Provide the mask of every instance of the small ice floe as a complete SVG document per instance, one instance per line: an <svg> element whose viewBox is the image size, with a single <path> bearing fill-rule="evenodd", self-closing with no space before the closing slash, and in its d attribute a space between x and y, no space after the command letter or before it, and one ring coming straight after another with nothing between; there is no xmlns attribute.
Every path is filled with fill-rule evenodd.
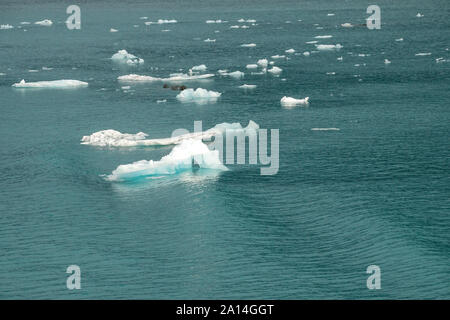
<svg viewBox="0 0 450 320"><path fill-rule="evenodd" d="M250 64L246 65L246 68L249 69L257 69L258 67L258 65L256 64Z"/></svg>
<svg viewBox="0 0 450 320"><path fill-rule="evenodd" d="M221 75L226 75L228 72L228 70L226 69L219 69L217 72Z"/></svg>
<svg viewBox="0 0 450 320"><path fill-rule="evenodd" d="M119 81L130 82L154 82L158 81L173 82L185 81L194 80L201 80L210 78L215 76L211 74L191 75L185 74L178 73L180 74L171 74L169 78L161 78L149 76L133 74L126 75L120 76L117 78Z"/></svg>
<svg viewBox="0 0 450 320"><path fill-rule="evenodd" d="M207 69L206 65L203 64L201 65L194 66L190 69L193 71L206 71Z"/></svg>
<svg viewBox="0 0 450 320"><path fill-rule="evenodd" d="M328 13L327 16L335 16L335 13Z"/></svg>
<svg viewBox="0 0 450 320"><path fill-rule="evenodd" d="M258 86L256 85L242 84L244 85L239 86L239 88L244 89L254 89Z"/></svg>
<svg viewBox="0 0 450 320"><path fill-rule="evenodd" d="M279 75L282 71L282 69L276 66L274 66L270 69L268 70L266 70L270 73L274 75Z"/></svg>
<svg viewBox="0 0 450 320"><path fill-rule="evenodd" d="M337 61L343 61L343 57L341 56L337 58Z"/></svg>
<svg viewBox="0 0 450 320"><path fill-rule="evenodd" d="M384 63L386 64L390 64L392 62L390 60L386 59L384 59Z"/></svg>
<svg viewBox="0 0 450 320"><path fill-rule="evenodd" d="M340 129L338 128L331 127L329 128L311 128L311 131L340 131Z"/></svg>
<svg viewBox="0 0 450 320"><path fill-rule="evenodd" d="M423 14L419 13L417 13L416 17L420 18L424 16Z"/></svg>
<svg viewBox="0 0 450 320"><path fill-rule="evenodd" d="M145 22L146 25L159 24L173 24L178 22L177 20L173 19L159 19L159 20L155 22L149 21Z"/></svg>
<svg viewBox="0 0 450 320"><path fill-rule="evenodd" d="M335 72L326 72L326 75L334 75L337 73Z"/></svg>
<svg viewBox="0 0 450 320"><path fill-rule="evenodd" d="M302 53L304 54L302 55L306 56L310 56L310 52L306 51Z"/></svg>
<svg viewBox="0 0 450 320"><path fill-rule="evenodd" d="M146 20L149 18L147 16L143 16L143 17L138 18L142 20Z"/></svg>
<svg viewBox="0 0 450 320"><path fill-rule="evenodd" d="M291 48L292 49L285 50L285 54L286 53L290 54L295 53L295 49Z"/></svg>
<svg viewBox="0 0 450 320"><path fill-rule="evenodd" d="M36 25L47 26L52 26L53 22L52 21L48 19L43 19L45 20L35 22Z"/></svg>
<svg viewBox="0 0 450 320"><path fill-rule="evenodd" d="M309 41L305 43L307 44L315 44L319 42L315 40L313 41Z"/></svg>
<svg viewBox="0 0 450 320"><path fill-rule="evenodd" d="M208 38L202 41L207 42L215 42L216 40L217 39L212 39Z"/></svg>
<svg viewBox="0 0 450 320"><path fill-rule="evenodd" d="M320 44L318 45L316 45L316 49L320 51L340 50L343 46L339 44L332 45Z"/></svg>
<svg viewBox="0 0 450 320"><path fill-rule="evenodd" d="M404 40L403 38L399 38L394 40L397 42L400 42Z"/></svg>
<svg viewBox="0 0 450 320"><path fill-rule="evenodd" d="M242 44L239 46L244 47L256 47L256 44L254 43L249 43L247 44Z"/></svg>
<svg viewBox="0 0 450 320"><path fill-rule="evenodd" d="M209 102L216 102L217 100L221 95L221 93L213 91L211 91L201 88L197 88L196 90L192 89L186 89L180 92L176 97L179 101L184 102L194 102L200 104L206 103Z"/></svg>
<svg viewBox="0 0 450 320"><path fill-rule="evenodd" d="M121 89L125 91L128 90L132 89L131 88L130 86L122 86Z"/></svg>
<svg viewBox="0 0 450 320"><path fill-rule="evenodd" d="M285 55L275 55L270 57L273 59L280 59L285 58Z"/></svg>
<svg viewBox="0 0 450 320"><path fill-rule="evenodd" d="M415 56L427 56L431 55L431 52L427 52L423 53L416 53Z"/></svg>
<svg viewBox="0 0 450 320"><path fill-rule="evenodd" d="M27 21L23 21L25 22L22 22L19 24L24 25L30 25L31 23Z"/></svg>
<svg viewBox="0 0 450 320"><path fill-rule="evenodd" d="M118 32L118 30L113 28L110 28L110 32L113 33Z"/></svg>
<svg viewBox="0 0 450 320"><path fill-rule="evenodd" d="M260 67L264 67L264 68L268 66L268 60L266 59L261 59L257 61L257 63Z"/></svg>
<svg viewBox="0 0 450 320"><path fill-rule="evenodd" d="M341 24L341 27L348 28L354 27L354 25L351 25L353 24L346 22L348 23L345 23Z"/></svg>
<svg viewBox="0 0 450 320"><path fill-rule="evenodd" d="M160 104L161 103L165 103L168 101L165 99L160 99L162 100L157 100L156 103Z"/></svg>
<svg viewBox="0 0 450 320"><path fill-rule="evenodd" d="M281 105L287 107L292 107L298 105L308 105L309 103L309 97L306 97L302 99L298 99L290 97L284 96L280 101Z"/></svg>
<svg viewBox="0 0 450 320"><path fill-rule="evenodd" d="M87 87L89 83L76 80L60 80L46 81L28 82L28 83L24 80L22 80L18 83L16 83L12 85L12 87L21 88L68 88Z"/></svg>
<svg viewBox="0 0 450 320"><path fill-rule="evenodd" d="M7 24L4 24L0 25L0 30L5 30L11 29L15 28L11 25Z"/></svg>
<svg viewBox="0 0 450 320"><path fill-rule="evenodd" d="M238 25L234 25L230 26L230 29L238 29L241 27Z"/></svg>
<svg viewBox="0 0 450 320"><path fill-rule="evenodd" d="M40 71L35 69L31 69L27 71L30 73L36 73Z"/></svg>
<svg viewBox="0 0 450 320"><path fill-rule="evenodd" d="M228 73L224 73L221 75L229 76L235 79L239 79L243 78L245 74L244 73L244 72L239 71L236 71Z"/></svg>
<svg viewBox="0 0 450 320"><path fill-rule="evenodd" d="M135 65L144 63L144 60L135 56L135 55L129 53L125 50L120 50L112 56L111 59L116 62L125 63L129 65Z"/></svg>
<svg viewBox="0 0 450 320"><path fill-rule="evenodd" d="M218 24L226 22L219 19L217 20L206 20L206 23L209 24L215 24L213 23Z"/></svg>
<svg viewBox="0 0 450 320"><path fill-rule="evenodd" d="M316 36L313 38L318 39L326 39L334 37L331 35L318 35L320 36Z"/></svg>
<svg viewBox="0 0 450 320"><path fill-rule="evenodd" d="M45 71L49 71L54 69L50 67L45 67L44 65L41 69Z"/></svg>
<svg viewBox="0 0 450 320"><path fill-rule="evenodd" d="M161 32L169 32L172 30L168 29L165 29L161 30Z"/></svg>
<svg viewBox="0 0 450 320"><path fill-rule="evenodd" d="M6 74L7 73L0 72L0 76L5 76Z"/></svg>
<svg viewBox="0 0 450 320"><path fill-rule="evenodd" d="M442 57L437 58L435 59L436 63L441 63L449 61L447 60L446 60Z"/></svg>

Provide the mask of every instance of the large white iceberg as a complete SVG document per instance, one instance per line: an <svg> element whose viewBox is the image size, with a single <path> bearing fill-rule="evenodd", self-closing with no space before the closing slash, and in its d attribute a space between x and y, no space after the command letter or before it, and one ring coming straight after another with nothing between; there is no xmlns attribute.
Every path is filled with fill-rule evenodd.
<svg viewBox="0 0 450 320"><path fill-rule="evenodd" d="M89 83L81 81L77 80L63 80L43 81L31 82L27 82L23 79L18 83L16 83L12 85L13 87L20 88L68 88L87 87Z"/></svg>
<svg viewBox="0 0 450 320"><path fill-rule="evenodd" d="M309 103L309 97L304 98L302 99L298 99L290 97L284 96L281 100L280 99L281 105L289 107L299 105L308 105Z"/></svg>
<svg viewBox="0 0 450 320"><path fill-rule="evenodd" d="M221 134L223 136L228 132L256 133L259 128L258 124L251 120L247 126L248 127L242 127L240 123L221 123L205 131L188 133L167 138L151 139L147 139L148 134L141 132L134 134L122 133L113 129L99 131L87 136L83 136L81 140L81 144L105 147L125 147L148 146L162 146L179 144L186 140L194 139L201 140L210 140L213 136Z"/></svg>
<svg viewBox="0 0 450 320"><path fill-rule="evenodd" d="M201 104L204 103L211 102L215 102L221 95L221 93L213 91L211 91L201 88L197 88L196 90L192 89L186 89L180 92L176 97L179 101L184 102L193 102Z"/></svg>
<svg viewBox="0 0 450 320"><path fill-rule="evenodd" d="M210 150L207 145L199 140L185 140L179 145L175 146L169 154L163 157L158 161L148 160L143 160L128 164L118 166L106 179L110 181L119 181L130 180L142 177L151 176L171 175L192 169L194 165L198 168L220 170L228 170L222 163L220 159L218 150Z"/></svg>
<svg viewBox="0 0 450 320"><path fill-rule="evenodd" d="M144 63L144 60L135 56L135 55L129 53L125 50L120 50L112 56L111 59L114 61L122 63L125 63L129 65L141 64Z"/></svg>

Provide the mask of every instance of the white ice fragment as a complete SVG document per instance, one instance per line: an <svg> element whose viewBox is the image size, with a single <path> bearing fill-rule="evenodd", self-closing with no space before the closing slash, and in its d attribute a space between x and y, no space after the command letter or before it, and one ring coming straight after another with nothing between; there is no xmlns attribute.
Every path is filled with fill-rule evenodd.
<svg viewBox="0 0 450 320"><path fill-rule="evenodd" d="M27 82L23 79L18 83L16 83L12 85L12 87L21 88L66 88L87 87L89 83L76 80L63 80L43 81L31 82Z"/></svg>
<svg viewBox="0 0 450 320"><path fill-rule="evenodd" d="M298 105L308 105L309 103L309 97L304 98L302 99L298 99L290 97L284 96L280 101L282 106L290 107Z"/></svg>

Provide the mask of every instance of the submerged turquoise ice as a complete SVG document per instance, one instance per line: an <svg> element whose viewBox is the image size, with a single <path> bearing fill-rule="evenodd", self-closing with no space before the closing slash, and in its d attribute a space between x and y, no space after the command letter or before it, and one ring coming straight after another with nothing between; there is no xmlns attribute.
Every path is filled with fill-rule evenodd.
<svg viewBox="0 0 450 320"><path fill-rule="evenodd" d="M450 88L450 6L448 1L380 1L382 28L373 32L364 27L345 28L340 25L347 22L357 25L365 22L367 1L207 1L196 2L176 1L90 1L81 5L82 30L69 31L64 24L68 2L9 0L0 2L0 25L13 25L0 31L0 191L0 298L50 299L127 298L180 299L208 298L241 299L361 299L450 298L450 201L449 152ZM263 128L280 128L280 169L275 176L261 176L258 165L235 165L214 174L187 171L162 178L123 183L104 180L117 166L141 160L159 160L170 153L172 147L107 148L79 144L82 137L107 128L127 133L147 132L150 138L168 138L175 128L192 129L195 120L202 120L204 130L223 122L257 123ZM182 103L175 98L178 92L163 88L163 83L119 84L117 77L133 73L162 78L203 63L214 76L212 82L183 84L223 93L217 101L204 104ZM10 87L24 78L26 82L71 79L88 82L90 86L73 89L22 89ZM251 75L246 66L266 57L282 70L281 75ZM109 58L121 48L146 61L136 66L116 65ZM366 289L366 267L373 264L381 266L381 290ZM66 289L66 267L80 265L82 290ZM323 51L304 56L303 52L316 50L308 41L344 46L338 51ZM281 107L281 97L310 98L309 106ZM219 69L245 72L243 80L216 74ZM177 23L144 25L159 19L176 19ZM54 22L50 27L33 24L46 18ZM250 91L238 87L244 84L258 85ZM227 23L205 23L219 18ZM285 59L270 59L274 55L286 55ZM255 25L238 19L256 20ZM249 28L229 28L248 24ZM339 128L326 131L313 128ZM314 38L329 35L333 38Z"/></svg>

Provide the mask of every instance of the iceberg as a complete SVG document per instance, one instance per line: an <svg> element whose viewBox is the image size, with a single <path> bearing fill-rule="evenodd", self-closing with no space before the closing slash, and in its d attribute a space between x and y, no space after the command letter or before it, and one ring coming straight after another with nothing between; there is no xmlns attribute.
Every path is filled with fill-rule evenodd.
<svg viewBox="0 0 450 320"><path fill-rule="evenodd" d="M53 22L52 21L48 19L43 19L45 20L35 22L35 24L43 26L52 26Z"/></svg>
<svg viewBox="0 0 450 320"><path fill-rule="evenodd" d="M236 79L240 79L244 77L245 73L240 71L236 71L232 72L224 74Z"/></svg>
<svg viewBox="0 0 450 320"><path fill-rule="evenodd" d="M295 49L291 48L292 49L285 50L285 53L289 53L290 54L295 53Z"/></svg>
<svg viewBox="0 0 450 320"><path fill-rule="evenodd" d="M262 67L267 67L268 65L268 60L266 59L261 59L257 61L257 64Z"/></svg>
<svg viewBox="0 0 450 320"><path fill-rule="evenodd" d="M114 61L122 63L125 63L129 65L133 65L140 64L144 63L144 60L135 56L135 55L129 53L125 50L120 50L112 56L111 59Z"/></svg>
<svg viewBox="0 0 450 320"><path fill-rule="evenodd" d="M192 89L186 89L180 92L176 97L179 101L184 102L194 102L200 104L202 104L210 102L216 102L217 100L221 95L221 93L213 91L211 91L201 88L197 88L196 90Z"/></svg>
<svg viewBox="0 0 450 320"><path fill-rule="evenodd" d="M258 86L254 85L244 84L240 86L239 87L239 88L246 89L254 89Z"/></svg>
<svg viewBox="0 0 450 320"><path fill-rule="evenodd" d="M304 98L302 99L298 99L290 97L284 96L280 101L282 106L290 107L298 105L308 105L309 103L309 97Z"/></svg>
<svg viewBox="0 0 450 320"><path fill-rule="evenodd" d="M212 39L208 38L203 41L205 42L215 42L216 40L217 39Z"/></svg>
<svg viewBox="0 0 450 320"><path fill-rule="evenodd" d="M176 145L181 143L186 140L192 139L203 140L211 140L212 137L219 134L224 135L228 132L237 132L241 131L245 133L256 133L259 129L259 125L250 119L248 126L244 127L239 123L221 123L205 131L189 133L167 138L153 139L146 139L148 134L141 132L134 134L122 133L113 129L99 131L87 136L83 136L80 144L104 147L126 147L149 146L161 146Z"/></svg>
<svg viewBox="0 0 450 320"><path fill-rule="evenodd" d="M315 45L317 50L324 51L334 50L338 50L342 48L343 46L339 44L332 45L320 44L319 45Z"/></svg>
<svg viewBox="0 0 450 320"><path fill-rule="evenodd" d="M258 65L256 64L249 64L245 67L248 69L257 69L258 67Z"/></svg>
<svg viewBox="0 0 450 320"><path fill-rule="evenodd" d="M344 23L340 25L343 27L348 28L350 28L354 26L352 24L347 22L348 23Z"/></svg>
<svg viewBox="0 0 450 320"><path fill-rule="evenodd" d="M16 83L12 85L12 87L21 88L68 88L87 87L89 83L76 80L58 80L48 81L26 82L22 79L20 83Z"/></svg>
<svg viewBox="0 0 450 320"><path fill-rule="evenodd" d="M285 58L285 55L275 55L270 57L273 59L280 59Z"/></svg>
<svg viewBox="0 0 450 320"><path fill-rule="evenodd" d="M202 65L195 66L190 69L193 71L206 71L207 69L206 65L202 64Z"/></svg>
<svg viewBox="0 0 450 320"><path fill-rule="evenodd" d="M3 30L11 29L15 28L11 25L7 24L4 24L0 25L0 30Z"/></svg>
<svg viewBox="0 0 450 320"><path fill-rule="evenodd" d="M241 47L256 47L256 44L254 43L250 43L246 44L242 44Z"/></svg>
<svg viewBox="0 0 450 320"><path fill-rule="evenodd" d="M276 75L280 74L282 71L282 69L276 66L273 66L271 69L267 70L268 72L273 74Z"/></svg>
<svg viewBox="0 0 450 320"><path fill-rule="evenodd" d="M118 30L113 28L110 28L110 32L113 33L118 32Z"/></svg>
<svg viewBox="0 0 450 320"><path fill-rule="evenodd" d="M331 38L334 36L330 35L325 35L321 36L316 36L313 38L320 39L324 39Z"/></svg>
<svg viewBox="0 0 450 320"><path fill-rule="evenodd" d="M161 78L143 75L131 74L127 75L124 75L117 78L119 81L130 82L154 82L158 81L175 82L181 81L200 80L206 79L210 78L214 76L214 74L191 75L185 74L173 74L168 78Z"/></svg>
<svg viewBox="0 0 450 320"><path fill-rule="evenodd" d="M179 145L175 146L169 154L163 157L159 161L147 160L143 160L128 164L118 166L106 179L110 181L119 181L130 180L142 177L152 176L170 175L193 169L194 163L198 168L218 170L224 171L228 170L222 163L220 159L218 150L210 150L207 145L199 140L185 140Z"/></svg>

